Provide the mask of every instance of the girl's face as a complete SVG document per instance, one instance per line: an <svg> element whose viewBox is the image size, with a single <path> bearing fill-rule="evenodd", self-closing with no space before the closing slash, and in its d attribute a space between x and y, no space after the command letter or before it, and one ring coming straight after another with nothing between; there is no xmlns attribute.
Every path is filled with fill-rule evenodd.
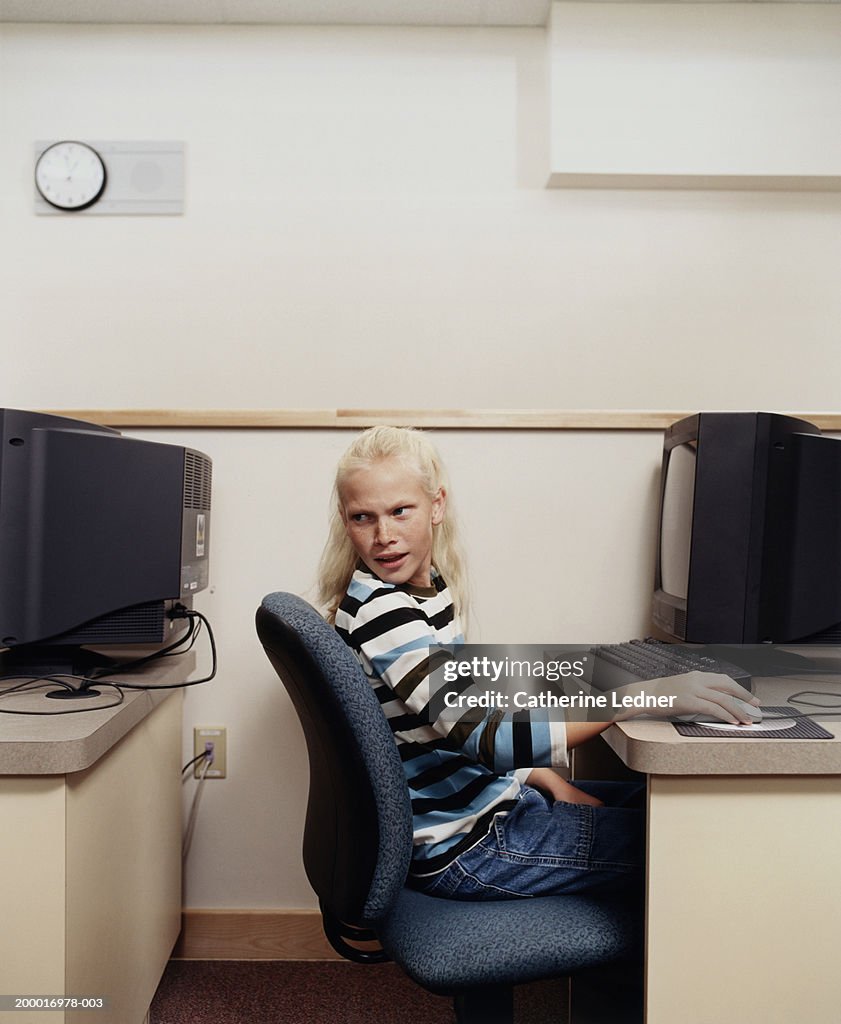
<svg viewBox="0 0 841 1024"><path fill-rule="evenodd" d="M443 520L446 496L442 487L431 500L416 476L405 463L397 458L385 458L347 474L340 493L340 510L347 534L358 556L372 573L385 582L429 587L431 582L430 573L432 555L433 527Z"/></svg>

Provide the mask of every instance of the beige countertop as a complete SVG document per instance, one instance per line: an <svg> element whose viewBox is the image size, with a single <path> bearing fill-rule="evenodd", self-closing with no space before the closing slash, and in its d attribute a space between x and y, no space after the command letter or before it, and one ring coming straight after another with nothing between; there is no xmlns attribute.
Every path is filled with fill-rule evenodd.
<svg viewBox="0 0 841 1024"><path fill-rule="evenodd" d="M64 774L80 771L92 765L167 697L180 691L165 688L159 692L124 690L122 703L116 704L120 694L112 687L97 683L102 695L68 702L45 697L46 689L0 697L0 775L31 775ZM138 685L169 686L187 680L195 668L195 654L191 652L164 658L132 673L116 674L113 678Z"/></svg>
<svg viewBox="0 0 841 1024"><path fill-rule="evenodd" d="M821 716L819 709L798 706L798 710L807 713L833 735L833 739L775 739L747 735L743 737L689 737L679 734L671 722L640 718L615 725L604 733L604 739L629 768L651 775L804 775L841 774L841 717ZM755 691L765 706L786 705L788 696L801 691L819 691L832 694L823 698L810 698L841 705L841 682L838 677L815 676L794 679L755 679Z"/></svg>

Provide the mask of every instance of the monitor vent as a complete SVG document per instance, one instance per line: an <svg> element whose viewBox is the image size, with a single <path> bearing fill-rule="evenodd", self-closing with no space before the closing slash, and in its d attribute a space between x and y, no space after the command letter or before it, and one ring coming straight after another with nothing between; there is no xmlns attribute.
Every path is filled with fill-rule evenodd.
<svg viewBox="0 0 841 1024"><path fill-rule="evenodd" d="M827 645L836 646L841 645L841 623L837 624L819 632L799 639L795 642L799 644Z"/></svg>
<svg viewBox="0 0 841 1024"><path fill-rule="evenodd" d="M154 643L162 641L167 636L167 624L166 607L164 601L154 601L119 610L89 621L64 634L51 638L50 642L67 644L124 643Z"/></svg>
<svg viewBox="0 0 841 1024"><path fill-rule="evenodd" d="M184 502L184 507L206 511L211 508L212 463L208 458L197 452L185 450Z"/></svg>

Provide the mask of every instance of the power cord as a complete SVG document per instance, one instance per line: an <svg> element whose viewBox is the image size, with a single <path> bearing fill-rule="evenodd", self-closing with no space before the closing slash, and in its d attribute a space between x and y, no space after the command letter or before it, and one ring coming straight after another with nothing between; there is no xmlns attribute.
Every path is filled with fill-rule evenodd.
<svg viewBox="0 0 841 1024"><path fill-rule="evenodd" d="M841 717L841 692L804 690L793 693L782 699L787 710L770 714L763 711L763 721L786 720L816 717ZM833 703L823 703L806 699L810 697L828 698L834 701ZM795 676L789 676L789 682L807 682L811 679ZM814 708L813 712L800 711L795 705ZM794 706L788 710L789 705Z"/></svg>
<svg viewBox="0 0 841 1024"><path fill-rule="evenodd" d="M795 704L818 709L821 711L820 717L831 717L841 714L841 701L839 701L839 694L825 691L816 691L804 690L791 695L787 699L787 703ZM826 697L835 699L835 703L830 704L817 703L803 698L807 697ZM802 714L807 716L807 712Z"/></svg>
<svg viewBox="0 0 841 1024"><path fill-rule="evenodd" d="M187 688L209 682L217 675L218 659L215 639L211 625L204 614L182 605L175 605L168 614L171 619L188 619L188 627L184 634L172 643L148 655L95 670L86 676L69 673L59 673L36 676L10 676L5 678L23 680L16 685L0 689L0 698L10 695L57 685L70 692L80 694L90 689L93 685L107 687L115 691L115 699L106 704L98 704L93 707L86 703L78 707L69 707L66 702L59 701L60 708L45 710L18 710L0 707L0 714L13 714L39 716L69 714L110 709L124 703L126 690L144 690L149 691ZM106 678L117 672L131 671L162 658L185 653L193 647L203 626L206 630L212 657L210 673L201 678L173 684L151 685L137 684ZM76 681L79 685L75 686L66 680Z"/></svg>
<svg viewBox="0 0 841 1024"><path fill-rule="evenodd" d="M206 750L201 753L186 763L182 769L182 776L186 776L190 769L198 763L208 758L208 751Z"/></svg>
<svg viewBox="0 0 841 1024"><path fill-rule="evenodd" d="M171 618L189 618L197 636L202 624L206 628L212 659L211 670L208 675L198 679L175 684L153 685L130 684L123 681L116 682L103 680L98 674L92 682L105 685L111 685L123 690L146 690L150 691L187 688L205 683L213 679L217 673L218 663L216 643L210 623L202 613L181 606L179 614L174 608L170 613ZM191 636L190 648L195 641L193 630L189 630L183 639L167 648L141 659L118 666L121 671L135 667L164 656L175 647L184 642L187 636ZM191 620L198 620L199 625L195 626ZM114 667L109 669L108 674L115 671Z"/></svg>
<svg viewBox="0 0 841 1024"><path fill-rule="evenodd" d="M0 689L0 698L17 693L22 693L46 689L57 685L69 692L76 692L80 689L65 681L66 678L75 679L83 678L67 674L57 674L32 677L28 677L22 682L15 686ZM55 709L47 710L25 710L4 708L0 707L0 714L8 714L38 716L45 715L62 715L109 709L121 705L125 699L125 695L118 689L115 699L106 704L99 704L95 707L85 704L78 707L70 707L63 703ZM102 685L114 685L106 683Z"/></svg>
<svg viewBox="0 0 841 1024"><path fill-rule="evenodd" d="M203 761L203 766L192 802L187 824L182 842L182 863L186 861L191 845L201 797L208 772L214 760L214 744L208 741L204 752L198 755L186 764L182 770L182 778L184 778L192 767Z"/></svg>

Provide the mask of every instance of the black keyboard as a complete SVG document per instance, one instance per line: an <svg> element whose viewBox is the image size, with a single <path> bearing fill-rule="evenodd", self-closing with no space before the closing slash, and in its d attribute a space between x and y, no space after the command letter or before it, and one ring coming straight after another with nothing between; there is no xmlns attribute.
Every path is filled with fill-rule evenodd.
<svg viewBox="0 0 841 1024"><path fill-rule="evenodd" d="M721 673L730 677L747 689L751 690L751 674L743 668L704 652L704 648L694 648L648 638L643 640L632 640L624 643L596 646L589 651L593 658L590 682L595 688L605 690L640 681L644 681L677 675L693 671L703 671Z"/></svg>

